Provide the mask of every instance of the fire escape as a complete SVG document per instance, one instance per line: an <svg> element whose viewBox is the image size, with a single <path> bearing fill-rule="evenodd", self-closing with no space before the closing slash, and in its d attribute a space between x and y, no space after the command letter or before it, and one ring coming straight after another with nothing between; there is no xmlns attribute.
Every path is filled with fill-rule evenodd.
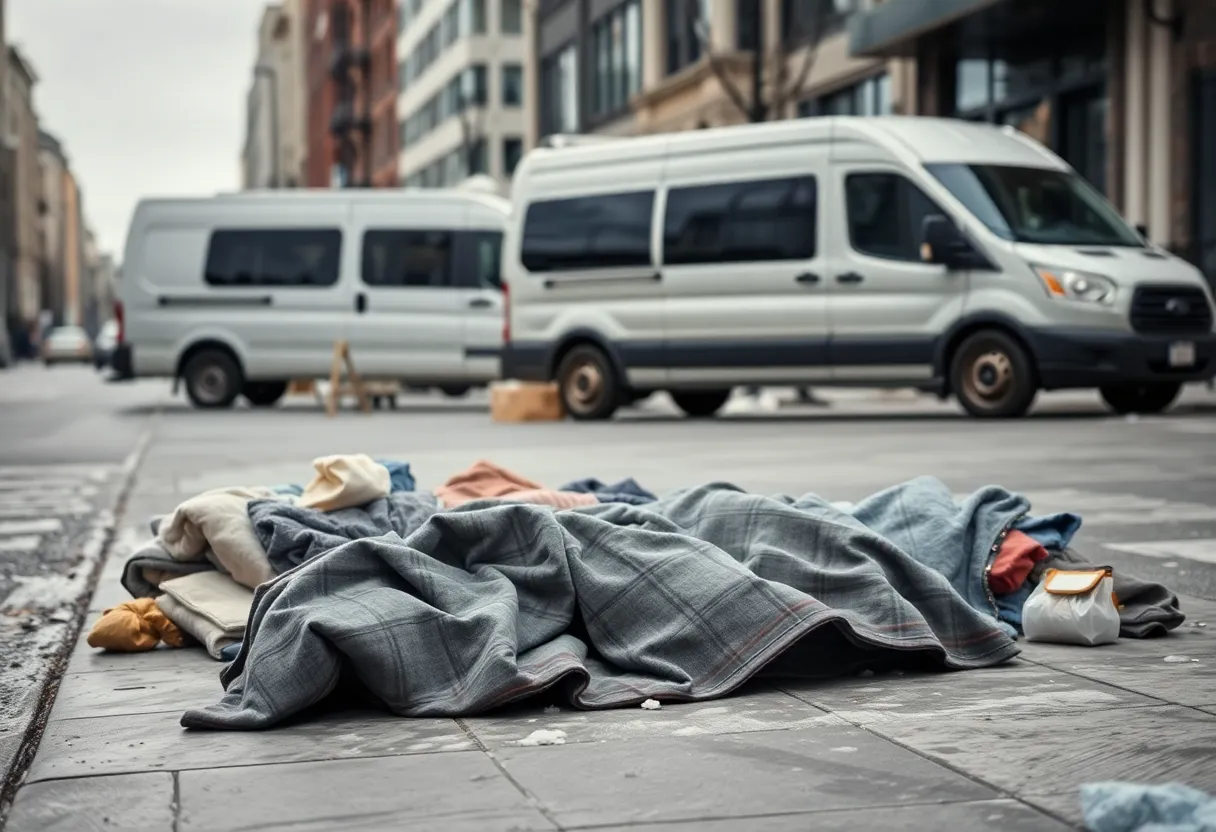
<svg viewBox="0 0 1216 832"><path fill-rule="evenodd" d="M371 57L368 40L370 36L370 0L353 0L360 3L364 24L361 28L364 44L354 44L352 34L352 0L330 0L330 21L332 36L332 52L330 62L330 77L335 86L335 102L328 128L335 141L340 187L370 187L372 176L372 134L370 77ZM356 160L361 154L363 163L361 177L356 168ZM358 95L362 86L363 96Z"/></svg>

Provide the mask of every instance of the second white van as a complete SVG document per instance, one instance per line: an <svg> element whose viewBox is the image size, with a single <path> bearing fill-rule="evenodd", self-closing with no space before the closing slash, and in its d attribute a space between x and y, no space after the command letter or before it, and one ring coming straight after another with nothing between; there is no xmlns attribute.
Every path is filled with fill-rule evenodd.
<svg viewBox="0 0 1216 832"><path fill-rule="evenodd" d="M209 198L145 200L138 205L129 231L118 295L119 339L110 362L118 379L159 376L183 382L190 400L198 407L223 409L242 396L255 406L272 406L284 395L289 379L328 376L336 342L345 339L358 372L367 377L395 379L460 395L499 376L503 306L499 268L502 233L511 205L499 196L463 191L256 191L254 192Z"/></svg>
<svg viewBox="0 0 1216 832"><path fill-rule="evenodd" d="M736 385L832 385L910 387L956 397L973 416L1010 417L1026 413L1040 389L1095 387L1116 412L1158 412L1171 405L1183 384L1216 376L1212 292L1196 268L1148 242L1064 161L1035 141L1010 129L941 118L818 118L539 148L526 156L513 177L513 211L504 242L503 265L509 300L509 336L504 351L504 375L525 380L557 380L568 411L578 419L608 418L622 404L662 389L690 416L714 415Z"/></svg>

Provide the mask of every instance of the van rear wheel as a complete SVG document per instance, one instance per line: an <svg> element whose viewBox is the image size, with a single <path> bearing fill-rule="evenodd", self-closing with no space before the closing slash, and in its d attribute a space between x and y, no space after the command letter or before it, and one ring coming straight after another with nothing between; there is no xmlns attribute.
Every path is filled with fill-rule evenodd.
<svg viewBox="0 0 1216 832"><path fill-rule="evenodd" d="M1177 398L1181 390L1181 383L1157 383L1100 388L1101 396L1112 411L1118 414L1154 414L1162 412L1169 408Z"/></svg>
<svg viewBox="0 0 1216 832"><path fill-rule="evenodd" d="M236 361L228 354L218 350L203 350L189 359L182 374L186 385L187 395L194 406L203 409L221 409L231 407L241 390L241 371Z"/></svg>
<svg viewBox="0 0 1216 832"><path fill-rule="evenodd" d="M260 382L249 382L245 384L242 393L253 407L272 407L282 399L287 389L287 383L280 381L262 381Z"/></svg>
<svg viewBox="0 0 1216 832"><path fill-rule="evenodd" d="M728 401L731 391L727 390L671 392L671 396L676 405L688 416L694 418L708 418L714 416Z"/></svg>
<svg viewBox="0 0 1216 832"><path fill-rule="evenodd" d="M967 337L955 351L951 365L951 388L966 411L973 416L992 418L1014 418L1023 416L1028 412L1036 396L1038 387L1034 364L1027 352L1015 338L999 330L983 330Z"/></svg>
<svg viewBox="0 0 1216 832"><path fill-rule="evenodd" d="M623 397L621 384L608 357L600 348L590 345L580 345L569 351L560 362L557 375L560 394L567 413L577 420L601 420L610 418L622 403Z"/></svg>

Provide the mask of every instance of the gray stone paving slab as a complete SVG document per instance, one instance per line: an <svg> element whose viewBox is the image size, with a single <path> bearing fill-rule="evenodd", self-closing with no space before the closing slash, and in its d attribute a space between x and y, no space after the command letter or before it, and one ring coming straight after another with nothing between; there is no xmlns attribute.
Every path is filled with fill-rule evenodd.
<svg viewBox="0 0 1216 832"><path fill-rule="evenodd" d="M495 752L506 771L546 807L550 816L563 826L605 825L712 818L742 817L777 812L799 812L940 801L981 800L998 796L989 789L859 729L826 727L799 730L754 732L696 737L676 737L527 748L509 747Z"/></svg>
<svg viewBox="0 0 1216 832"><path fill-rule="evenodd" d="M145 654L136 654L113 669L100 672L69 673L63 681L51 715L52 720L169 712L180 713L188 708L212 703L222 695L223 689L218 677L222 663L210 661L205 665L164 668L146 668L138 661Z"/></svg>
<svg viewBox="0 0 1216 832"><path fill-rule="evenodd" d="M1003 832L1063 832L1071 827L1013 800L991 800L963 803L931 804L875 809L827 811L710 820L702 819L682 822L606 827L596 827L603 832L745 832L857 832L861 830L882 830L886 832L920 832L927 829L954 830L991 829Z"/></svg>
<svg viewBox="0 0 1216 832"><path fill-rule="evenodd" d="M135 669L153 671L167 669L197 669L201 671L218 673L223 663L213 660L202 647L197 645L181 648L172 648L162 645L151 651L132 654L107 652L87 645L87 635L100 615L98 611L87 616L81 635L71 654L67 670L68 674Z"/></svg>
<svg viewBox="0 0 1216 832"><path fill-rule="evenodd" d="M1146 706L1160 703L1152 699L1045 667L1015 661L999 667L959 672L886 674L821 681L781 681L780 687L801 699L833 713L854 724L867 725L926 718L940 719L972 716L1022 714L1032 717L1043 713L1063 711L1075 713L1078 709Z"/></svg>
<svg viewBox="0 0 1216 832"><path fill-rule="evenodd" d="M178 829L212 832L273 828L277 830L408 830L415 832L514 832L556 829L484 754L478 751L445 754L440 757L422 756L228 768L219 770L183 772L180 776L181 817Z"/></svg>
<svg viewBox="0 0 1216 832"><path fill-rule="evenodd" d="M1191 706L1210 704L1216 690L1216 655L1178 649L1178 653L1162 651L1159 655L1145 656L1130 656L1120 653L1111 653L1103 660L1060 662L1053 666L1079 676L1118 686L1172 703ZM1170 664L1164 660L1166 656L1189 657L1191 661Z"/></svg>
<svg viewBox="0 0 1216 832"><path fill-rule="evenodd" d="M1079 788L1064 792L1024 795L1020 797L1028 803L1080 827L1084 822Z"/></svg>
<svg viewBox="0 0 1216 832"><path fill-rule="evenodd" d="M10 811L4 829L8 832L87 832L91 830L120 830L124 832L173 832L174 777L168 772L158 772L42 782L28 785L21 789Z"/></svg>
<svg viewBox="0 0 1216 832"><path fill-rule="evenodd" d="M487 748L500 748L513 745L537 729L560 729L566 732L566 743L594 743L606 741L651 739L834 726L848 727L844 721L793 697L764 685L753 684L734 697L707 702L664 705L660 710L644 710L639 707L593 712L575 710L567 706L523 707L490 716L464 719L464 723Z"/></svg>
<svg viewBox="0 0 1216 832"><path fill-rule="evenodd" d="M1156 706L1143 708L1103 710L1079 709L1069 712L1034 715L995 715L981 718L927 719L889 722L871 726L871 730L1014 794L1073 792L1083 783L1101 780L1152 782L1175 780L1216 793L1216 718L1193 709L1176 706Z"/></svg>
<svg viewBox="0 0 1216 832"><path fill-rule="evenodd" d="M330 714L265 732L223 732L189 731L180 727L180 711L162 713L52 721L48 724L37 756L26 781L143 771L200 769L230 766L457 751L476 747L466 734L450 719L405 719L381 713Z"/></svg>

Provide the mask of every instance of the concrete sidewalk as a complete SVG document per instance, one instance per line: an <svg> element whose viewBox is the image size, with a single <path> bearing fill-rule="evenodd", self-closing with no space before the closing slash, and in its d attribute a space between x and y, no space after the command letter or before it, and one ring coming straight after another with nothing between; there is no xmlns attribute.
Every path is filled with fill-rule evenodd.
<svg viewBox="0 0 1216 832"><path fill-rule="evenodd" d="M948 674L891 674L813 683L752 684L735 697L709 703L591 713L532 706L472 719L405 719L374 712L326 712L266 733L186 732L177 722L183 709L219 698L218 664L197 648L125 656L105 655L80 642L73 655L36 757L8 818L7 832L56 829L186 830L291 829L531 830L605 828L684 830L1061 829L1080 822L1079 784L1096 780L1178 781L1216 792L1216 602L1186 600L1189 622L1169 637L1093 649L1025 644L1023 657L1001 668ZM121 550L106 564L85 633L102 607L120 600ZM565 730L565 745L521 748L517 742L541 727ZM1199 662L1166 663L1166 655L1185 655Z"/></svg>

